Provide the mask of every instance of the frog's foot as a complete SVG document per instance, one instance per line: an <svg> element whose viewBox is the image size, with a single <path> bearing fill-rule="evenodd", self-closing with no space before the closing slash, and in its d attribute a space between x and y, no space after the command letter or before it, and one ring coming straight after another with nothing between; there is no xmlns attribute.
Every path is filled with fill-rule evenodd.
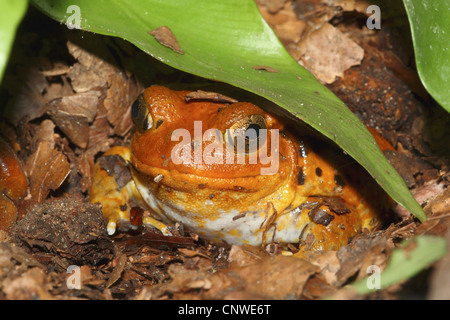
<svg viewBox="0 0 450 320"><path fill-rule="evenodd" d="M127 209L122 211L119 206L113 206L115 207L103 208L102 207L102 211L107 221L107 231L109 236L115 234L116 230L119 229L122 231L135 230L139 227L133 224L130 219L130 211ZM141 223L145 226L150 226L155 228L160 231L163 235L167 236L171 236L172 234L169 230L168 226L162 222L154 218L149 216L144 216Z"/></svg>
<svg viewBox="0 0 450 320"><path fill-rule="evenodd" d="M124 199L103 199L103 201L99 201L102 207L101 209L107 223L107 231L108 235L114 235L117 229L124 231L131 229L136 229L137 227L130 223L130 214L129 210L125 204L120 204Z"/></svg>

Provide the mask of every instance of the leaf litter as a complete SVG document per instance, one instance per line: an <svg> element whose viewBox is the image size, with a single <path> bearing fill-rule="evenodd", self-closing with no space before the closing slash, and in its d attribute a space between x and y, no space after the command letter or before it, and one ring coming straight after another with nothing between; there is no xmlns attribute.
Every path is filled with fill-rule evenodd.
<svg viewBox="0 0 450 320"><path fill-rule="evenodd" d="M309 299L337 298L347 284L368 277L368 267L374 265L385 268L393 251L401 241L422 234L448 237L450 219L448 185L448 163L441 155L446 143L438 140L448 129L435 113L424 114L419 112L427 102L420 85L405 74L414 74L409 64L408 50L392 46L397 36L395 27L378 33L360 27L367 15L363 10L365 1L293 1L258 0L261 12L293 57L305 66L349 105L365 124L376 129L394 147L395 153L388 157L397 168L403 167L402 174L430 218L421 225L407 212L397 209L397 219L384 229L358 235L338 251L317 251L305 253L301 258L289 256L296 253L295 246L284 248L269 242L264 248L245 246L217 246L184 231L181 225L171 225L174 236L166 238L154 230L136 231L108 237L100 209L87 201L86 193L91 183L91 173L95 160L113 145L126 145L131 135L130 106L142 89L156 82L170 86L195 87L200 80L163 65L121 40L68 31L53 25L53 39L47 34L27 38L37 50L31 52L28 45L21 46L13 64L16 72L7 72L1 92L9 97L3 116L0 132L14 148L22 162L29 182L29 195L16 205L18 211L11 232L0 231L0 298L9 299ZM429 298L449 298L447 289L438 283L447 276L449 265L447 257L440 262L431 280ZM80 290L69 289L67 268L71 265L80 265L82 285ZM391 299L402 295L402 286L369 294L365 298ZM204 99L206 95L232 102L228 97L200 91L193 99ZM439 132L430 136L425 128L429 121L437 123ZM326 199L339 213L345 211L337 200ZM385 63L386 68L374 69L375 64ZM25 27L24 36L35 33ZM319 56L326 51L330 56Z"/></svg>

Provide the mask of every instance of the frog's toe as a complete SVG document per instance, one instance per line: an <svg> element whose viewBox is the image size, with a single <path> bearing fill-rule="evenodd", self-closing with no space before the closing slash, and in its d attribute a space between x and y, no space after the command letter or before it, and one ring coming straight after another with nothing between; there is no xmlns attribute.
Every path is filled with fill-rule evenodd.
<svg viewBox="0 0 450 320"><path fill-rule="evenodd" d="M159 230L163 235L167 236L171 236L172 234L169 230L168 226L162 222L157 220L152 217L151 217L148 216L143 218L143 224L149 226L151 226Z"/></svg>
<svg viewBox="0 0 450 320"><path fill-rule="evenodd" d="M108 221L107 226L107 231L108 235L112 236L113 235L115 234L116 230L117 222L115 221Z"/></svg>

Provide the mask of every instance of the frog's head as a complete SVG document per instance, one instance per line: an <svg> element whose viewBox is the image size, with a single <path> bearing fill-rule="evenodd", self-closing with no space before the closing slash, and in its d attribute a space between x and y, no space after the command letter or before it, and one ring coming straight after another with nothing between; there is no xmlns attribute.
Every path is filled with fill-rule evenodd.
<svg viewBox="0 0 450 320"><path fill-rule="evenodd" d="M210 180L223 188L222 182L232 179L267 175L279 178L289 172L295 157L296 149L292 140L282 133L283 125L275 118L254 104L243 102L228 104L205 101L194 101L186 102L185 97L188 91L173 91L165 87L151 86L142 93L132 106L132 118L136 128L131 144L132 162L138 172L154 176L168 171L183 174L185 178L194 177Z"/></svg>

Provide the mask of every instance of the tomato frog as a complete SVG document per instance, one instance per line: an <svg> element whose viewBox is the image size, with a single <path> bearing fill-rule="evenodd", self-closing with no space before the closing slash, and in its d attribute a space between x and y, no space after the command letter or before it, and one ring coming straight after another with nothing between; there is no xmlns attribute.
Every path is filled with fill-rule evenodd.
<svg viewBox="0 0 450 320"><path fill-rule="evenodd" d="M381 191L357 166L335 154L319 154L316 145L291 133L283 121L248 102L187 99L191 91L174 91L165 87L154 85L144 90L132 106L131 115L135 128L129 147L114 146L102 156L120 158L132 174L125 179L117 179L112 172L125 170L108 170L98 160L89 193L91 202L100 204L107 223L108 234L113 234L119 228L133 227L130 221L130 199L146 209L142 224L155 227L165 235L171 234L167 224L180 221L188 230L212 241L233 244L263 245L272 241L284 244L298 243L307 250L336 250L364 229L371 230L380 224L384 203L377 198Z"/></svg>

